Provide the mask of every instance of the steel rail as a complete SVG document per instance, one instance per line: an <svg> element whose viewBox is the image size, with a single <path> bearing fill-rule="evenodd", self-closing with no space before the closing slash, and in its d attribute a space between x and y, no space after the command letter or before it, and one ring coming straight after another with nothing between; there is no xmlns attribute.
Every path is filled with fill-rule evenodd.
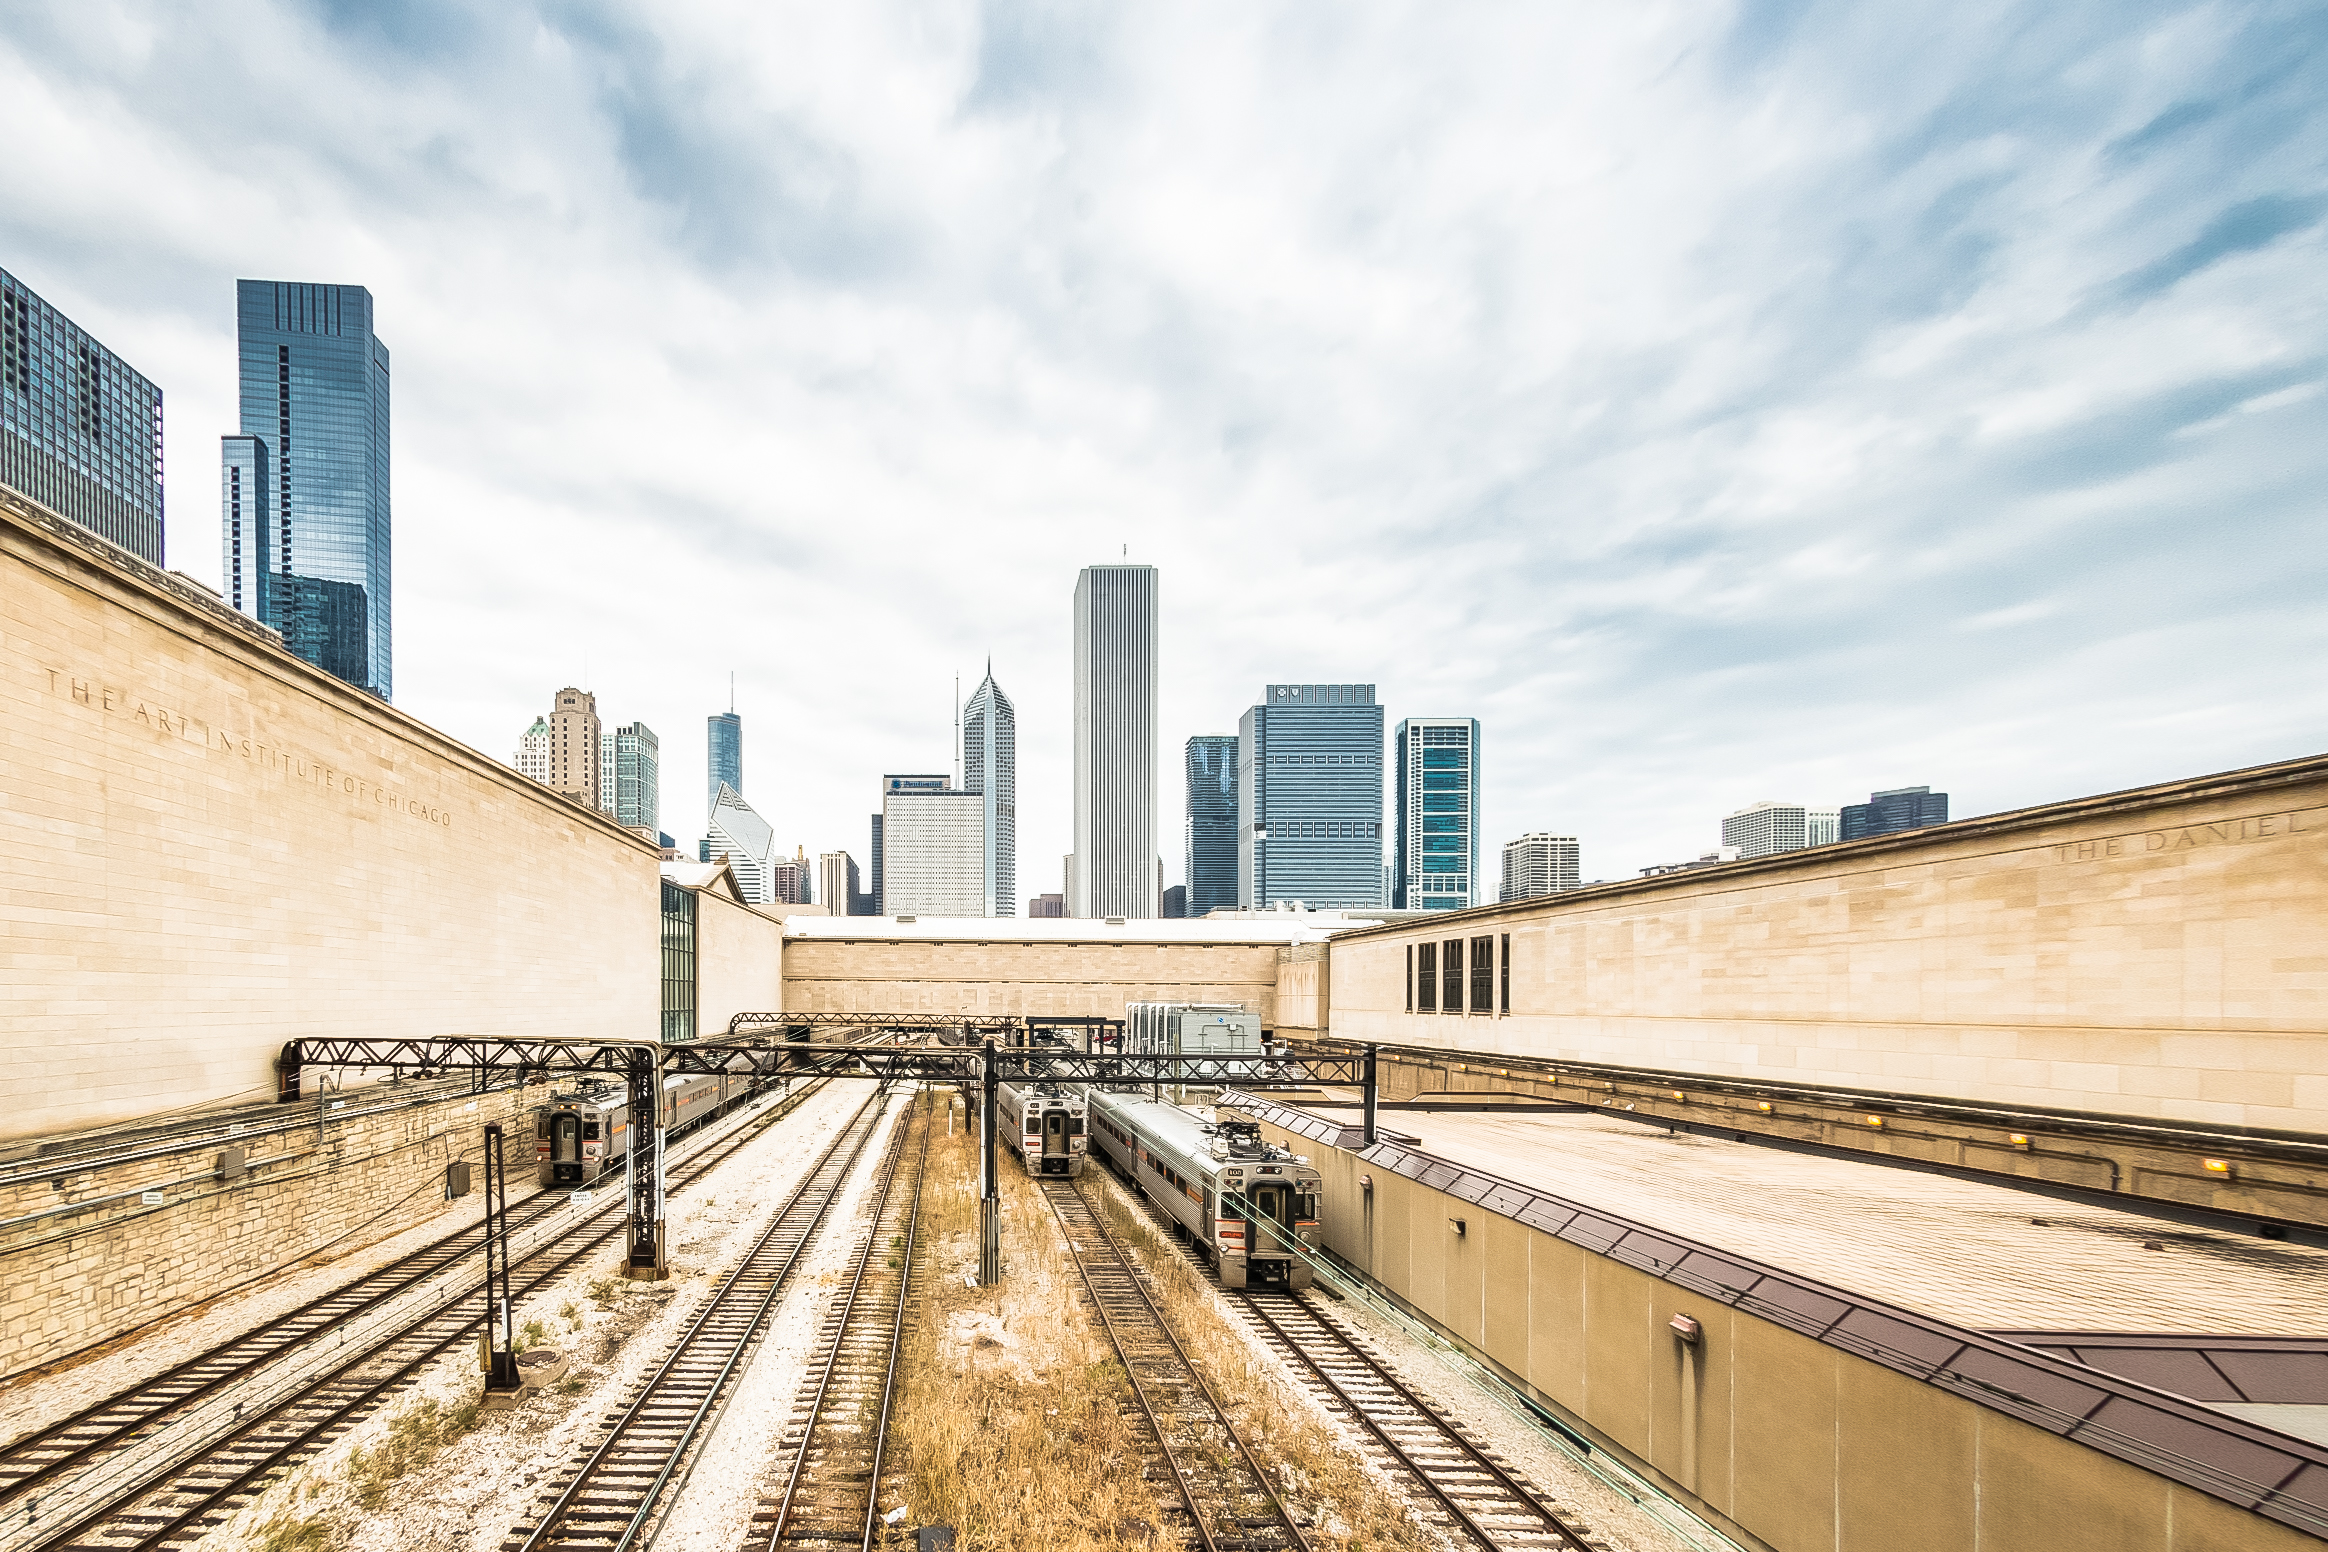
<svg viewBox="0 0 2328 1552"><path fill-rule="evenodd" d="M1550 1537L1550 1544L1579 1552L1591 1552L1586 1541L1528 1486L1470 1440L1451 1420L1400 1380L1384 1361L1367 1351L1305 1298L1293 1293L1258 1293L1245 1289L1229 1295L1276 1339L1275 1345L1306 1368L1357 1422L1454 1518L1460 1528L1480 1546L1499 1552L1518 1544L1537 1545ZM1341 1355L1327 1360L1361 1366L1367 1379L1386 1387L1412 1417L1409 1427L1428 1431L1428 1443L1459 1458L1456 1471L1488 1477L1517 1510L1517 1517L1538 1520L1537 1527L1519 1527L1517 1543L1513 1531L1495 1532L1455 1495L1446 1470L1427 1465L1390 1433L1395 1420L1383 1417L1333 1375L1304 1341L1270 1313L1266 1301L1282 1300L1300 1309ZM1498 1517L1515 1518L1509 1508Z"/></svg>
<svg viewBox="0 0 2328 1552"><path fill-rule="evenodd" d="M465 1290L398 1331L385 1334L290 1395L180 1458L153 1469L63 1526L44 1535L42 1549L86 1543L148 1552L179 1538L180 1532L198 1524L338 1434L444 1354L473 1341L484 1325L482 1316L460 1310L473 1290ZM577 1243L571 1237L540 1248L517 1268L527 1279L513 1297L520 1299L548 1284L622 1234L621 1199L616 1196L582 1221L599 1227ZM347 1380L347 1376L416 1338L420 1349L373 1382L356 1381L354 1394L325 1402L323 1414L259 1444L255 1458L244 1459L237 1449ZM199 1469L206 1462L214 1462L212 1474L191 1491L193 1503L136 1516L137 1526L110 1533L104 1542L75 1541ZM713 1142L683 1164L682 1184L698 1179L764 1134L797 1105L788 1105ZM450 1318L452 1330L432 1338L429 1330Z"/></svg>
<svg viewBox="0 0 2328 1552"><path fill-rule="evenodd" d="M337 1324L355 1319L474 1254L484 1243L484 1226L480 1223L464 1227L245 1332L235 1335L153 1377L136 1382L0 1448L0 1508L136 1432L190 1406L251 1373L318 1340ZM520 1203L516 1228L524 1229L566 1207L563 1192L540 1190ZM86 1437L66 1438L94 1426L101 1431ZM62 1453L30 1461L54 1446Z"/></svg>
<svg viewBox="0 0 2328 1552"><path fill-rule="evenodd" d="M846 1406L856 1416L865 1398L845 1384L835 1389L853 1335L861 1340L867 1332L858 1319L869 1267L882 1242L882 1231L896 1197L896 1177L905 1154L903 1125L885 1162L868 1233L854 1255L848 1286L828 1324L829 1346L813 1387L802 1387L805 1404L799 1438L766 1545L777 1549L796 1529L795 1516L802 1507L800 1494L811 1459L826 1463L834 1447L829 1441L819 1446L819 1425L835 1423L835 1414ZM920 1137L894 1303L889 1306L887 1332L874 1332L885 1352L878 1416L864 1468L865 1494L857 1530L860 1549L871 1549L878 1524L880 1486L899 1349L902 1344L913 1269L912 1260L931 1126L927 1106L916 1105ZM808 1530L801 1538L827 1546L844 1541L838 1531Z"/></svg>
<svg viewBox="0 0 2328 1552"><path fill-rule="evenodd" d="M652 1517L673 1474L725 1397L741 1358L759 1332L879 1126L886 1108L886 1090L877 1088L774 1215L752 1247L726 1275L667 1354L521 1542L517 1552L534 1552L552 1538L568 1545L592 1538L568 1524L588 1492L607 1492L605 1477L635 1475L645 1469L632 1458L642 1451L661 1456L660 1466L644 1487L614 1486L609 1496L637 1498L627 1519L608 1545L616 1552L629 1548ZM649 1410L664 1410L693 1398L694 1408L674 1434L667 1424L641 1425ZM706 1349L718 1356L718 1367L708 1374L690 1370ZM810 1209L804 1223L794 1216L805 1205ZM773 1266L760 1264L774 1246Z"/></svg>
<svg viewBox="0 0 2328 1552"><path fill-rule="evenodd" d="M1217 1552L1221 1545L1174 1448L1122 1328L1108 1308L1077 1235L1080 1231L1098 1243L1113 1261L1122 1283L1136 1299L1130 1312L1142 1311L1185 1377L1180 1383L1202 1404L1229 1443L1228 1455L1251 1480L1241 1497L1264 1499L1292 1548L1307 1552L1309 1544L1263 1473L1252 1454L1148 1290L1137 1267L1075 1182L1048 1177L1039 1181L1104 1330L1130 1380L1131 1386L1204 1552ZM1081 1225L1069 1223L1070 1209L1084 1220ZM1249 1534L1235 1544L1250 1547L1254 1540ZM1230 1485L1227 1496L1240 1496L1238 1488Z"/></svg>

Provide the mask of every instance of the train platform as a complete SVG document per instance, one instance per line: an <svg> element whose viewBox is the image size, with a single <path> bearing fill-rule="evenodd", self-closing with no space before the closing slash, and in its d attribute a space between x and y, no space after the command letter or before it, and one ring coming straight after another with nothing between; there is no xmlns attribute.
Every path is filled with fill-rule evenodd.
<svg viewBox="0 0 2328 1552"><path fill-rule="evenodd" d="M1381 1115L1404 1147L1632 1222L1964 1328L1993 1334L2189 1397L2299 1436L2328 1444L2328 1249L1943 1174L1674 1131L1585 1107L1460 1103L1448 1107L1402 1106ZM1354 1130L1359 1117L1356 1094L1327 1090L1270 1099Z"/></svg>

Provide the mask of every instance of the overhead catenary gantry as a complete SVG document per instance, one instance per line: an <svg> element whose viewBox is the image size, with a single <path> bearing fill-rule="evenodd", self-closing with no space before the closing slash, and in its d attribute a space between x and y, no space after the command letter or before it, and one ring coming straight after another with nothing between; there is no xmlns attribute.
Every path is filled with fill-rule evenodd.
<svg viewBox="0 0 2328 1552"><path fill-rule="evenodd" d="M595 1076L627 1085L634 1135L629 1157L625 1274L643 1280L668 1276L664 1242L663 1141L659 1107L666 1077L696 1075L777 1079L858 1078L960 1085L980 1093L983 1131L981 1270L985 1281L998 1274L992 1245L998 1207L993 1148L994 1092L999 1083L1048 1082L1265 1087L1329 1084L1362 1089L1368 1143L1374 1140L1376 1066L1373 1049L1315 1052L1277 1045L1260 1054L1120 1054L1123 1021L1095 1017L788 1014L739 1014L725 1036L691 1042L515 1036L445 1036L421 1038L311 1037L286 1042L277 1061L279 1100L297 1101L309 1067L425 1074L468 1070L532 1083L558 1076ZM1071 1031L1083 1036L1080 1048L1057 1038Z"/></svg>

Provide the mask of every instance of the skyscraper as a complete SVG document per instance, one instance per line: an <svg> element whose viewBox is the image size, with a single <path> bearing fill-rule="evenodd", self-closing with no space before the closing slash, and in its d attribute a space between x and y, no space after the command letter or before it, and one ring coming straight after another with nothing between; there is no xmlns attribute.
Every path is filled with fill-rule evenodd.
<svg viewBox="0 0 2328 1552"><path fill-rule="evenodd" d="M1067 894L1073 914L1086 917L1153 918L1158 910L1157 839L1159 585L1155 567L1119 563L1086 567L1079 576L1074 597L1073 879Z"/></svg>
<svg viewBox="0 0 2328 1552"><path fill-rule="evenodd" d="M1196 735L1186 743L1186 802L1185 915L1200 918L1215 908L1230 909L1238 904L1237 877L1237 737L1233 735Z"/></svg>
<svg viewBox="0 0 2328 1552"><path fill-rule="evenodd" d="M1808 844L1809 824L1807 811L1800 805L1782 804L1766 800L1725 818L1722 825L1723 848L1734 848L1740 861L1804 848Z"/></svg>
<svg viewBox="0 0 2328 1552"><path fill-rule="evenodd" d="M949 778L942 787L890 787L885 790L883 820L884 865L883 888L885 914L972 917L986 914L984 795L952 790Z"/></svg>
<svg viewBox="0 0 2328 1552"><path fill-rule="evenodd" d="M159 389L9 273L0 269L0 483L156 566L164 565L162 397Z"/></svg>
<svg viewBox="0 0 2328 1552"><path fill-rule="evenodd" d="M619 727L602 742L600 808L626 827L659 831L659 739L643 722Z"/></svg>
<svg viewBox="0 0 2328 1552"><path fill-rule="evenodd" d="M747 902L758 906L774 903L772 868L774 840L772 828L735 790L724 786L716 793L703 844L702 859L708 862L727 857Z"/></svg>
<svg viewBox="0 0 2328 1552"><path fill-rule="evenodd" d="M242 280L237 283L241 434L222 442L222 549L229 602L283 633L286 647L317 666L384 699L393 698L392 635L389 352L373 331L373 298L363 287Z"/></svg>
<svg viewBox="0 0 2328 1552"><path fill-rule="evenodd" d="M867 914L862 907L864 897L860 887L860 870L854 858L845 851L819 854L819 877L821 900L834 916Z"/></svg>
<svg viewBox="0 0 2328 1552"><path fill-rule="evenodd" d="M870 828L868 908L865 915L886 915L883 899L883 816L879 811L870 815Z"/></svg>
<svg viewBox="0 0 2328 1552"><path fill-rule="evenodd" d="M552 736L548 721L538 716L522 737L513 762L521 774L547 785L550 780L550 748Z"/></svg>
<svg viewBox="0 0 2328 1552"><path fill-rule="evenodd" d="M731 706L730 712L707 717L707 811L716 806L719 789L724 785L740 794L742 786L741 719Z"/></svg>
<svg viewBox="0 0 2328 1552"><path fill-rule="evenodd" d="M599 807L602 728L595 707L595 695L571 686L557 692L549 719L549 775L546 783L561 795L594 810Z"/></svg>
<svg viewBox="0 0 2328 1552"><path fill-rule="evenodd" d="M1238 890L1240 903L1248 910L1297 899L1312 907L1381 906L1384 720L1371 684L1273 684L1241 720L1238 756Z"/></svg>
<svg viewBox="0 0 2328 1552"><path fill-rule="evenodd" d="M1503 849L1500 900L1509 901L1538 897L1580 887L1580 847L1576 837L1536 832L1506 843Z"/></svg>
<svg viewBox="0 0 2328 1552"><path fill-rule="evenodd" d="M1473 903L1478 884L1480 773L1480 725L1476 719L1408 718L1396 727L1396 822L1391 905L1407 909L1464 909Z"/></svg>
<svg viewBox="0 0 2328 1552"><path fill-rule="evenodd" d="M983 825L985 916L1016 915L1016 774L1015 709L993 678L989 660L986 675L962 712L962 756L965 791L984 797Z"/></svg>
<svg viewBox="0 0 2328 1552"><path fill-rule="evenodd" d="M1872 792L1868 803L1847 805L1840 812L1840 839L1849 840L1948 823L1949 794L1931 792L1927 785Z"/></svg>
<svg viewBox="0 0 2328 1552"><path fill-rule="evenodd" d="M887 900L886 849L884 811L871 814L870 848L871 860L870 915L894 914ZM953 790L951 774L886 774L880 779L884 808L891 792L940 792Z"/></svg>
<svg viewBox="0 0 2328 1552"><path fill-rule="evenodd" d="M804 905L813 903L814 873L803 848L797 848L794 859L772 858L769 871L771 903Z"/></svg>

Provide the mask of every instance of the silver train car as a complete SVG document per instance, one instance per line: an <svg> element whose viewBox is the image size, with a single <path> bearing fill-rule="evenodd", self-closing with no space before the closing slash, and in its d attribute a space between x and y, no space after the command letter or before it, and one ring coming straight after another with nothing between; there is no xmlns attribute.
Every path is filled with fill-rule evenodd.
<svg viewBox="0 0 2328 1552"><path fill-rule="evenodd" d="M1165 1213L1215 1262L1225 1287L1273 1284L1301 1289L1313 1282L1310 1261L1317 1254L1319 1171L1298 1156L1262 1142L1257 1122L1226 1117L1217 1118L1166 1102L1094 1089L1089 1092L1093 1138L1101 1153Z"/></svg>
<svg viewBox="0 0 2328 1552"><path fill-rule="evenodd" d="M1002 1083L997 1090L997 1142L1007 1141L1018 1153L1030 1176L1080 1176L1088 1159L1087 1097L1080 1086L1069 1088L1047 1083L1020 1085Z"/></svg>
<svg viewBox="0 0 2328 1552"><path fill-rule="evenodd" d="M544 1187L585 1188L610 1174L622 1174L633 1137L627 1088L621 1083L600 1083L570 1094L554 1094L548 1102L535 1108L538 1181ZM666 1078L662 1102L662 1125L667 1136L729 1110L764 1086L748 1076L675 1076Z"/></svg>

